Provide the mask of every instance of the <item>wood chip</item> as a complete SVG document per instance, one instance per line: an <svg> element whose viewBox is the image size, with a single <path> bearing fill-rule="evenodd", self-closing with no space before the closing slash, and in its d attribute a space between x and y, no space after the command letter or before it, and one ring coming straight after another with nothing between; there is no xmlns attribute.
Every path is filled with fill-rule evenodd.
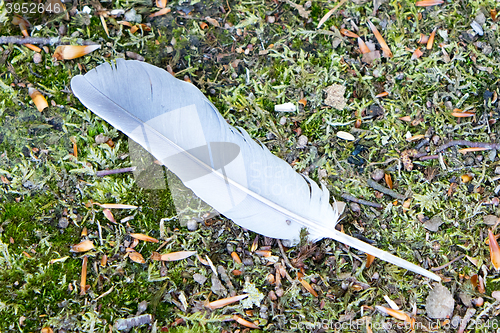
<svg viewBox="0 0 500 333"><path fill-rule="evenodd" d="M166 254L160 255L156 252L154 252L151 258L152 260L169 261L176 261L185 259L197 253L196 251L180 251L178 252L174 252Z"/></svg>
<svg viewBox="0 0 500 333"><path fill-rule="evenodd" d="M423 55L423 52L419 49L421 48L417 48L413 53L411 59L411 60L415 60L419 58Z"/></svg>
<svg viewBox="0 0 500 333"><path fill-rule="evenodd" d="M28 89L28 93L30 97L33 101L39 112L41 112L46 108L48 107L48 103L44 96L36 89L31 87Z"/></svg>
<svg viewBox="0 0 500 333"><path fill-rule="evenodd" d="M233 315L233 320L234 320L241 325L242 325L249 328L256 329L257 329L261 328L253 323L246 320L237 315Z"/></svg>
<svg viewBox="0 0 500 333"><path fill-rule="evenodd" d="M400 310L395 310L381 306L376 306L376 309L383 313L391 316L397 319L402 320L407 322L411 322L411 319L407 314Z"/></svg>
<svg viewBox="0 0 500 333"><path fill-rule="evenodd" d="M429 50L431 50L433 46L434 41L436 32L437 30L437 26L432 32L429 37L426 47Z"/></svg>
<svg viewBox="0 0 500 333"><path fill-rule="evenodd" d="M415 4L416 6L425 7L437 5L440 5L444 3L444 1L442 0L425 0L421 1L417 1Z"/></svg>
<svg viewBox="0 0 500 333"><path fill-rule="evenodd" d="M490 256L493 267L498 271L500 268L500 248L496 238L491 229L488 229L488 236L489 242Z"/></svg>
<svg viewBox="0 0 500 333"><path fill-rule="evenodd" d="M138 233L132 233L129 235L133 238L144 241L149 242L157 243L159 242L157 239L144 234Z"/></svg>
<svg viewBox="0 0 500 333"><path fill-rule="evenodd" d="M350 31L350 30L345 29L341 29L339 30L342 35L353 38L360 38L360 36L355 33Z"/></svg>
<svg viewBox="0 0 500 333"><path fill-rule="evenodd" d="M208 308L212 310L220 308L239 301L248 297L249 295L247 294L243 294L245 295L239 295L221 299L211 302L207 305Z"/></svg>
<svg viewBox="0 0 500 333"><path fill-rule="evenodd" d="M116 221L111 211L107 208L103 210L103 213L106 218L113 223L116 223Z"/></svg>
<svg viewBox="0 0 500 333"><path fill-rule="evenodd" d="M383 53L384 56L388 58L394 57L389 47L380 33L376 27L372 24L370 20L369 20L367 21L370 28L374 34L382 49Z"/></svg>
<svg viewBox="0 0 500 333"><path fill-rule="evenodd" d="M70 251L71 252L85 252L90 250L94 248L94 245L92 241L90 240L86 240L74 245L72 245Z"/></svg>
<svg viewBox="0 0 500 333"><path fill-rule="evenodd" d="M80 289L80 295L85 295L86 293L86 283L87 271L87 267L88 257L86 256L84 256L83 260L81 276Z"/></svg>
<svg viewBox="0 0 500 333"><path fill-rule="evenodd" d="M216 27L220 27L220 25L217 20L214 19L207 16L206 18L205 16L205 20L210 24Z"/></svg>
<svg viewBox="0 0 500 333"><path fill-rule="evenodd" d="M145 259L143 257L140 253L136 251L133 251L128 253L128 257L133 261L137 263L145 264Z"/></svg>
<svg viewBox="0 0 500 333"><path fill-rule="evenodd" d="M318 295L317 293L307 281L301 278L299 278L299 280L304 288L315 297L318 297Z"/></svg>
<svg viewBox="0 0 500 333"><path fill-rule="evenodd" d="M58 60L68 60L78 58L88 54L100 48L100 45L59 45L52 56Z"/></svg>
<svg viewBox="0 0 500 333"><path fill-rule="evenodd" d="M366 264L365 267L368 268L371 266L375 259L375 256L371 255L372 254L367 254Z"/></svg>
<svg viewBox="0 0 500 333"><path fill-rule="evenodd" d="M236 252L233 251L231 254L231 256L236 263L241 264L242 264L242 262L239 256Z"/></svg>
<svg viewBox="0 0 500 333"><path fill-rule="evenodd" d="M162 8L162 9L156 12L149 15L150 18L161 16L166 14L172 11L171 10L170 8Z"/></svg>

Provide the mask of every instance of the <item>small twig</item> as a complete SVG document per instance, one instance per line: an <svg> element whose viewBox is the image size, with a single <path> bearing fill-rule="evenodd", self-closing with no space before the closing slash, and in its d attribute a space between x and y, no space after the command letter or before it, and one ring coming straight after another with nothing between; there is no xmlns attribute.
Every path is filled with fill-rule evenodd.
<svg viewBox="0 0 500 333"><path fill-rule="evenodd" d="M348 194L342 194L342 198L348 201L354 202L360 204L369 206L380 209L383 209L383 205L382 205L378 203L371 202L363 199L359 199L355 197Z"/></svg>
<svg viewBox="0 0 500 333"><path fill-rule="evenodd" d="M425 155L427 156L423 156L419 158L420 161L424 161L428 160L437 159L439 158L439 155Z"/></svg>
<svg viewBox="0 0 500 333"><path fill-rule="evenodd" d="M445 268L450 265L456 261L457 261L463 258L464 256L465 255L461 255L456 258L452 260L447 263L437 267L433 267L429 269L432 271L438 271Z"/></svg>
<svg viewBox="0 0 500 333"><path fill-rule="evenodd" d="M47 45L51 45L70 44L69 40L62 41L59 37L48 37L50 38L42 37L34 37L12 36L0 36L0 44L15 44L20 45L24 44ZM91 41L84 41L80 44L85 45L97 45L98 43Z"/></svg>
<svg viewBox="0 0 500 333"><path fill-rule="evenodd" d="M418 150L424 146L428 144L429 144L430 139L429 138L425 138L419 142L415 147L414 149Z"/></svg>
<svg viewBox="0 0 500 333"><path fill-rule="evenodd" d="M435 151L440 152L444 150L453 146L462 145L468 146L471 147L478 147L483 148L494 149L496 150L500 148L500 144L494 143L477 142L473 142L465 140L454 140L440 146Z"/></svg>
<svg viewBox="0 0 500 333"><path fill-rule="evenodd" d="M296 269L290 262L286 255L286 253L282 244L280 240L278 239L277 238L277 242L279 246L280 250L280 251L285 262L287 266L289 266L291 269L296 270Z"/></svg>
<svg viewBox="0 0 500 333"><path fill-rule="evenodd" d="M97 221L98 231L100 243L101 246L103 246L102 232L102 228L100 223L98 219ZM96 222L95 221L95 211L92 205L92 223Z"/></svg>
<svg viewBox="0 0 500 333"><path fill-rule="evenodd" d="M128 172L132 172L136 170L136 169L135 165L134 167L120 168L121 169L104 170L98 171L94 174L97 176L101 177L113 174L116 174Z"/></svg>
<svg viewBox="0 0 500 333"><path fill-rule="evenodd" d="M374 189L380 192L388 195L399 200L404 200L405 198L406 197L402 195L379 184L373 180L372 179L368 179L367 184Z"/></svg>

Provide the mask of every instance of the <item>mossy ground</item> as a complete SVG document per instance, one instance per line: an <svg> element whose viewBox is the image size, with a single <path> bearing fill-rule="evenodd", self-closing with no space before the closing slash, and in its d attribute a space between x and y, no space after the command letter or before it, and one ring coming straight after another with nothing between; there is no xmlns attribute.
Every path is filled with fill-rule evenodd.
<svg viewBox="0 0 500 333"><path fill-rule="evenodd" d="M59 27L67 26L66 42L75 44L87 39L101 44L101 49L79 59L56 62L49 53L42 52L42 63L33 63L34 52L17 45L0 45L0 175L4 177L0 185L0 331L34 332L48 326L57 331L108 332L116 319L135 315L140 302L145 301L157 324L136 331L160 330L169 332L236 330L241 326L226 320L236 313L270 331L309 331L315 324L354 320L393 323L393 332L406 331L395 326L396 321L371 310L376 305L385 305L384 294L397 302L409 314L416 305L417 321L429 326L425 313L425 300L432 283L380 260L365 269L364 255L326 239L312 252L299 247L288 249L287 257L303 266L306 278L320 294L316 299L301 287L294 270L287 268L293 280L283 280L283 296L273 301L268 294L276 288L267 281L268 274L275 274L274 266L248 251L255 236L224 219L215 219L191 233L172 218L165 223L169 241L162 251L193 250L227 271L238 294L248 278L265 296L260 309L246 310L237 305L202 315L200 303L220 298L211 293L210 269L195 258L164 264L146 259L146 264L137 264L124 257L130 231L160 237L159 220L176 216L169 191L140 189L130 173L96 178L95 170L129 167L127 138L85 109L69 91L70 78L131 51L143 56L147 62L165 68L169 65L180 79L188 78L205 93L232 125L241 126L281 157L317 181L319 170L327 170L326 184L337 199L344 193L385 205L382 211L362 205L360 213L349 211L341 222L347 232L375 241L377 246L427 268L440 266L463 254L474 260L460 259L440 271L457 303L454 314L463 316L466 309L458 296L459 291L473 297L483 296L486 305L477 309L479 314L494 302L490 293L500 288L498 277L490 263L484 215L499 215L498 205L484 205L496 195L498 157L490 151L460 155L454 148L444 151L445 169L438 160L414 161L414 170L406 171L400 163L401 152L417 145L406 140L407 133L437 135L439 142L430 146L431 155L438 144L461 139L480 142L496 142L498 105L483 97L486 91L498 93L499 28L489 12L497 9L497 1L447 1L441 6L418 8L413 1L387 1L373 15L373 3L344 3L318 31L318 22L336 3L312 1L308 20L284 1L213 1L169 2L172 13L152 19L146 17L154 8L146 1L101 2L106 9L135 8L152 30L133 33L114 18L106 18L111 37L107 36L95 11L88 24L73 16L69 22L58 16L30 15L32 36L43 37L57 36ZM362 62L356 39L343 37L337 28L358 29L357 34L375 43L366 19L376 24L395 56L377 59L370 65ZM396 191L413 198L408 209L371 189L365 182L376 167L391 175ZM78 243L83 226L97 247L88 253L88 294L80 296L80 279L83 255L70 253L70 245ZM347 106L341 111L325 106L323 89L334 83L346 86ZM139 210L112 210L117 221L133 214L129 222L112 224L92 202L138 205ZM29 83L43 92L51 105L41 113L35 108L25 87ZM308 102L295 113L274 113L274 105L304 98ZM421 33L428 36L435 27L439 28L432 50L416 43ZM439 215L445 223L435 232L428 232L420 221ZM486 281L486 293L480 295L465 276L482 275ZM0 29L0 36L21 35L9 16ZM485 36L474 36L469 24L483 14ZM359 144L366 148L359 154L367 162L360 167L347 162ZM253 265L234 264L227 247L235 248L242 258L253 260ZM475 119L452 117L452 108L476 111ZM157 249L156 244L140 244L136 249L146 258ZM358 140L353 143L336 138L337 130L351 131ZM383 109L383 115L367 119L369 108L376 105ZM110 137L115 146L94 143L100 133ZM306 148L297 149L298 136L305 135L310 140ZM210 278L201 286L192 279L195 272ZM420 46L424 53L420 59L410 60L413 50ZM481 318L493 320L497 311L494 305ZM206 16L218 21L219 27L209 24L204 30L200 24L209 21ZM182 312L181 295L187 296L188 312ZM76 8L81 10L85 4L96 10L96 3L81 1ZM460 177L468 172L474 179L462 184ZM365 323L358 329L345 327L339 331L365 331ZM98 264L104 254L109 258L106 268ZM69 220L67 228L58 227L61 217ZM78 146L78 157L71 156L74 140ZM278 246L272 246L272 254L281 257ZM385 90L390 94L382 99L374 97ZM360 128L353 127L355 119L362 119ZM231 275L234 269L243 271L243 275ZM399 119L409 115L412 123ZM111 289L109 295L95 299Z"/></svg>

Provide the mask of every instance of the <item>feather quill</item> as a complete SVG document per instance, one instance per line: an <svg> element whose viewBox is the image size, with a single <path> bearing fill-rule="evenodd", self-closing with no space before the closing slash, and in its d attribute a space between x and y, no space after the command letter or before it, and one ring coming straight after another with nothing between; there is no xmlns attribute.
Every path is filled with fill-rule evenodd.
<svg viewBox="0 0 500 333"><path fill-rule="evenodd" d="M75 76L71 82L73 92L85 106L142 146L180 178L182 182L204 201L239 225L262 235L295 243L299 240L301 228L306 228L312 241L328 237L394 264L438 281L439 276L411 263L336 230L335 225L338 220L338 211L330 206L328 190L324 186L320 187L313 181L297 173L284 161L275 156L264 146L254 141L245 130L228 125L212 103L192 84L178 80L162 69L143 62L118 59L114 65L103 64L84 75Z"/></svg>

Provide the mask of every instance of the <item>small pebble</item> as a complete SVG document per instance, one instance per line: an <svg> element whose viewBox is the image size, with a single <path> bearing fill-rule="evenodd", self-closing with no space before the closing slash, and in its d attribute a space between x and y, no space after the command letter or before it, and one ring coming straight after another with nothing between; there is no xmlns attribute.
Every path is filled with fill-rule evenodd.
<svg viewBox="0 0 500 333"><path fill-rule="evenodd" d="M277 299L277 297L274 291L270 291L268 295L269 299L272 301L278 300Z"/></svg>
<svg viewBox="0 0 500 333"><path fill-rule="evenodd" d="M229 243L226 246L227 251L230 255L233 251L234 253L234 245Z"/></svg>
<svg viewBox="0 0 500 333"><path fill-rule="evenodd" d="M437 135L435 135L432 137L432 141L434 145L437 145L439 143L440 139L441 138Z"/></svg>
<svg viewBox="0 0 500 333"><path fill-rule="evenodd" d="M198 273L195 273L193 276L194 281L200 284L201 285L203 285L207 279L206 277Z"/></svg>
<svg viewBox="0 0 500 333"><path fill-rule="evenodd" d="M147 309L148 304L147 301L143 300L145 301L143 301L138 304L138 308L137 315L139 315L146 311Z"/></svg>
<svg viewBox="0 0 500 333"><path fill-rule="evenodd" d="M371 175L372 179L376 181L380 181L385 175L385 171L381 169L377 169L373 171Z"/></svg>
<svg viewBox="0 0 500 333"><path fill-rule="evenodd" d="M58 31L61 36L65 36L67 33L67 26L65 24L61 24L59 27Z"/></svg>
<svg viewBox="0 0 500 333"><path fill-rule="evenodd" d="M484 13L480 12L476 15L475 20L479 25L484 25L486 21L486 17L485 17Z"/></svg>
<svg viewBox="0 0 500 333"><path fill-rule="evenodd" d="M24 182L23 185L25 188L30 189L30 190L35 188L35 184L30 180L28 180Z"/></svg>
<svg viewBox="0 0 500 333"><path fill-rule="evenodd" d="M469 157L466 158L464 162L465 165L470 166L474 165L474 158L469 156Z"/></svg>
<svg viewBox="0 0 500 333"><path fill-rule="evenodd" d="M445 286L438 284L430 291L426 301L426 310L427 314L430 318L437 319L441 319L448 318L452 315L455 303L453 296L449 290Z"/></svg>
<svg viewBox="0 0 500 333"><path fill-rule="evenodd" d="M476 33L481 36L483 36L484 33L482 28L480 24L475 21L474 20L471 24L471 26Z"/></svg>
<svg viewBox="0 0 500 333"><path fill-rule="evenodd" d="M280 118L280 123L279 121L280 125L285 125L287 120L288 119L284 116Z"/></svg>
<svg viewBox="0 0 500 333"><path fill-rule="evenodd" d="M442 225L444 222L440 216L436 215L429 220L424 223L424 227L428 230L433 232L437 232L440 225Z"/></svg>
<svg viewBox="0 0 500 333"><path fill-rule="evenodd" d="M125 12L125 10L123 9L114 9L112 10L111 10L109 14L113 16L120 16L124 14Z"/></svg>
<svg viewBox="0 0 500 333"><path fill-rule="evenodd" d="M268 317L268 307L264 305L262 305L260 309L260 317L263 319L267 319Z"/></svg>
<svg viewBox="0 0 500 333"><path fill-rule="evenodd" d="M267 23L271 23L271 24L275 22L275 16L267 16L266 21L267 19Z"/></svg>
<svg viewBox="0 0 500 333"><path fill-rule="evenodd" d="M138 14L137 14L136 10L132 8L132 9L126 12L125 15L125 20L130 22L141 23L142 19L142 15Z"/></svg>
<svg viewBox="0 0 500 333"><path fill-rule="evenodd" d="M484 302L484 299L481 297L477 297L479 298L476 298L472 300L472 304L477 307L479 307L483 306Z"/></svg>
<svg viewBox="0 0 500 333"><path fill-rule="evenodd" d="M195 231L198 227L198 222L196 220L192 219L187 222L187 227L189 231Z"/></svg>
<svg viewBox="0 0 500 333"><path fill-rule="evenodd" d="M68 219L65 217L61 217L58 222L58 227L64 229L68 227L69 223Z"/></svg>
<svg viewBox="0 0 500 333"><path fill-rule="evenodd" d="M491 226L495 225L498 221L498 217L494 215L487 215L483 217L483 223L485 223L487 225Z"/></svg>
<svg viewBox="0 0 500 333"><path fill-rule="evenodd" d="M42 62L42 57L40 53L35 53L33 56L33 62L36 64L38 64Z"/></svg>
<svg viewBox="0 0 500 333"><path fill-rule="evenodd" d="M244 258L242 261L245 266L253 266L254 262L253 262L252 258L248 257L249 258Z"/></svg>
<svg viewBox="0 0 500 333"><path fill-rule="evenodd" d="M324 169L320 168L318 172L318 178L321 180L327 178L328 174L326 169Z"/></svg>
<svg viewBox="0 0 500 333"><path fill-rule="evenodd" d="M284 294L284 290L282 288L278 288L276 291L276 296L278 297L282 297Z"/></svg>
<svg viewBox="0 0 500 333"><path fill-rule="evenodd" d="M308 142L308 138L304 135L301 135L298 140L297 144L297 148L305 148L305 146L306 146Z"/></svg>
<svg viewBox="0 0 500 333"><path fill-rule="evenodd" d="M494 291L493 291L491 295L496 301L500 302L500 291L496 290Z"/></svg>
<svg viewBox="0 0 500 333"><path fill-rule="evenodd" d="M352 202L350 204L350 208L352 212L357 213L359 213L361 209L359 204Z"/></svg>
<svg viewBox="0 0 500 333"><path fill-rule="evenodd" d="M97 135L95 138L96 145L97 144L102 144L108 141L110 138L101 133L102 134Z"/></svg>

